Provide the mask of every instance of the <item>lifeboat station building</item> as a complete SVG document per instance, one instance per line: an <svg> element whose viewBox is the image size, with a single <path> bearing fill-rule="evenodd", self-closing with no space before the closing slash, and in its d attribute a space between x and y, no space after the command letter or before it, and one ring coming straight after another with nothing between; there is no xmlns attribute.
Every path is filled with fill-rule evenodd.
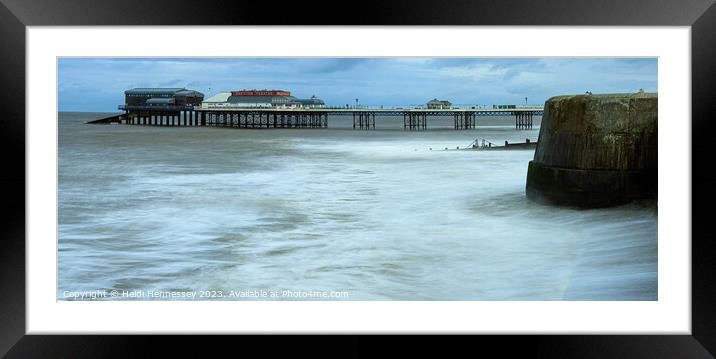
<svg viewBox="0 0 716 359"><path fill-rule="evenodd" d="M204 100L204 94L200 92L183 88L135 88L125 91L125 109L148 107L190 107L198 105Z"/></svg>
<svg viewBox="0 0 716 359"><path fill-rule="evenodd" d="M242 91L221 92L203 101L201 105L201 109L244 108L325 108L325 102L313 96L308 99L299 99L291 95L290 91L276 90L240 90Z"/></svg>
<svg viewBox="0 0 716 359"><path fill-rule="evenodd" d="M202 102L204 98L204 94L200 92L183 88L136 88L124 91L125 97L125 103L118 106L119 110L123 110L125 113L119 121L128 124L177 126L183 122L185 126L190 124L197 125L198 121L197 115L194 110L195 106L199 106Z"/></svg>

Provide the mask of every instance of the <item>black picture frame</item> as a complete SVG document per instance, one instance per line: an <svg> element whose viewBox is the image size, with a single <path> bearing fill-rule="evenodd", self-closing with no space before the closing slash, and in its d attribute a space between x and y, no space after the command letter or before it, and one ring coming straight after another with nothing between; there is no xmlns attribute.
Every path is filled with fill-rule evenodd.
<svg viewBox="0 0 716 359"><path fill-rule="evenodd" d="M477 352L488 353L495 349L507 355L519 353L531 357L582 358L712 358L716 350L716 281L709 276L716 271L716 252L709 229L708 206L715 202L716 178L709 169L714 150L709 138L714 132L711 104L716 91L716 7L713 0L670 1L666 0L559 0L546 2L524 0L431 2L423 0L365 1L358 3L339 3L320 0L279 4L269 2L160 0L151 1L67 0L0 0L0 73L5 90L0 98L0 142L3 148L3 168L0 177L4 214L0 231L0 274L2 281L0 292L0 352L11 358L82 358L166 356L170 347L185 354L215 354L226 344L236 347L236 339L228 336L201 338L208 343L196 346L196 337L183 336L180 341L164 336L105 336L25 335L25 26L146 25L501 25L628 26L691 26L692 86L692 239L692 335L500 336L461 336L435 348L442 356L461 352L464 343ZM371 355L375 350L373 336L341 336L334 339L345 356ZM316 339L302 336L289 338L292 344L276 345L276 339L262 338L273 354L313 351L324 344ZM384 341L389 347L380 349L381 354L392 352L403 353L410 348L426 353L429 341L422 339L418 345L402 337L393 336ZM255 337L242 342L257 342Z"/></svg>

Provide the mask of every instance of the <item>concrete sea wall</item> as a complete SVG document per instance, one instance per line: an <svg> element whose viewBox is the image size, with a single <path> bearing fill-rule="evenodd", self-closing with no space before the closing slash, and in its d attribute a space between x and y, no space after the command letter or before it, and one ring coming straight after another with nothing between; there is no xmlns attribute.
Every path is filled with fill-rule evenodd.
<svg viewBox="0 0 716 359"><path fill-rule="evenodd" d="M583 207L604 207L622 204L636 199L657 198L657 124L658 94L640 92L632 94L613 94L562 96L550 98L545 104L538 143L533 161L529 163L526 187L527 196L532 200L545 203Z"/></svg>

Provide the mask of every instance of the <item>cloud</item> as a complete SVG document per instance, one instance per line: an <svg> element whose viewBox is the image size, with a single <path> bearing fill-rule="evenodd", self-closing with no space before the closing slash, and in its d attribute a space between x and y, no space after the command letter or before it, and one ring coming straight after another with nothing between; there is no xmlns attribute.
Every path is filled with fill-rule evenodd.
<svg viewBox="0 0 716 359"><path fill-rule="evenodd" d="M329 104L342 105L354 102L356 97L365 105L403 106L419 104L436 97L460 104L522 103L527 96L531 103L539 103L554 95L586 92L631 92L642 88L648 91L657 91L657 58L451 58L397 57L393 58L60 58L58 65L58 87L59 107L61 111L116 111L117 105L124 101L123 90L134 87L185 87L201 91L210 96L218 92L247 88L276 88L288 90L299 97L319 96Z"/></svg>
<svg viewBox="0 0 716 359"><path fill-rule="evenodd" d="M307 73L322 74L332 73L351 70L363 64L365 64L371 61L371 59L363 58L335 58L333 59L310 59L302 61L297 61L298 69L306 71Z"/></svg>
<svg viewBox="0 0 716 359"><path fill-rule="evenodd" d="M499 67L489 64L471 64L473 65L440 68L440 73L447 76L460 77L464 77L472 79L503 78L508 73L509 69L504 67Z"/></svg>

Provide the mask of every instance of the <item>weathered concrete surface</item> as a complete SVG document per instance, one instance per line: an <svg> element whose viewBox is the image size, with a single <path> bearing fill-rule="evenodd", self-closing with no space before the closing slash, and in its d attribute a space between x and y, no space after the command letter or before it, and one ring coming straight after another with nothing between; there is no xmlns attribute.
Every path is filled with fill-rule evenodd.
<svg viewBox="0 0 716 359"><path fill-rule="evenodd" d="M658 94L641 92L633 94L617 94L562 96L553 97L546 101L534 160L529 164L526 188L528 198L542 202L583 207L602 207L622 204L636 199L657 198L657 122Z"/></svg>

